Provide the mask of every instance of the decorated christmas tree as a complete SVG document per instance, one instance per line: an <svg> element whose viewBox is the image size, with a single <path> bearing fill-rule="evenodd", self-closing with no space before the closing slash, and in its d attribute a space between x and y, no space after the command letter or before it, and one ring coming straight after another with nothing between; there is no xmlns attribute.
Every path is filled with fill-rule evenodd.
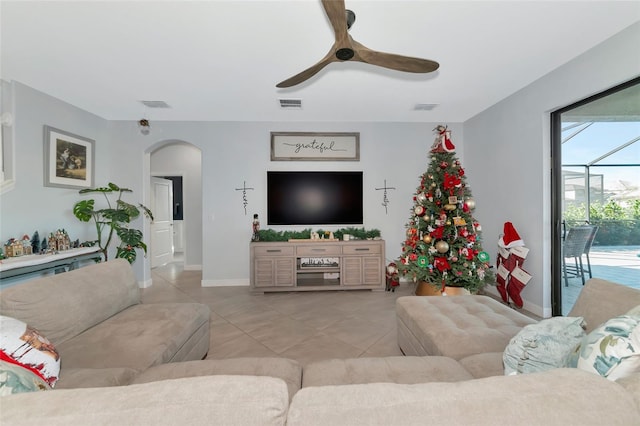
<svg viewBox="0 0 640 426"><path fill-rule="evenodd" d="M410 219L406 226L406 235L401 256L398 262L398 269L403 276L418 283L423 282L431 284L439 291L445 293L445 287L463 287L473 294L483 287L489 278L490 257L481 247L481 227L472 214L475 207L475 202L467 185L465 173L458 158L447 127L442 125L433 130L437 133L436 139L430 151L430 163L426 172L422 175L413 199L414 203Z"/></svg>

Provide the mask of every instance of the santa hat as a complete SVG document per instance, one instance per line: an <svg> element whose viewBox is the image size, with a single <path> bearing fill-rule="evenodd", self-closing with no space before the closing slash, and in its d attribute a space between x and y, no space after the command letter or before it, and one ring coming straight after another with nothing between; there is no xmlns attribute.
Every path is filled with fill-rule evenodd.
<svg viewBox="0 0 640 426"><path fill-rule="evenodd" d="M525 245L523 241L518 234L511 222L505 222L503 234L500 237L498 243L499 246L508 249L514 247L521 246Z"/></svg>

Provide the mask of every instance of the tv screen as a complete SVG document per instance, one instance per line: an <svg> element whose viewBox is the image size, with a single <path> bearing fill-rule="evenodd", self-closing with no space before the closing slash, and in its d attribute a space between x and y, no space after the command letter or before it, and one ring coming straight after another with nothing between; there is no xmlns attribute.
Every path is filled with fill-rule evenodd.
<svg viewBox="0 0 640 426"><path fill-rule="evenodd" d="M363 223L363 171L267 171L267 224L272 225L354 225Z"/></svg>

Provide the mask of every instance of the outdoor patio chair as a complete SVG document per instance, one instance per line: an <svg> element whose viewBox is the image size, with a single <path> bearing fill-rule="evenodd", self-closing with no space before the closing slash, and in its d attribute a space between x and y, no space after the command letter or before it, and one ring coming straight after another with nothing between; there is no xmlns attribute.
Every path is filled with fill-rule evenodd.
<svg viewBox="0 0 640 426"><path fill-rule="evenodd" d="M593 278L592 273L589 255L590 250L595 238L599 228L598 226L590 226L591 230L589 237L585 246L584 253L582 253L586 256L587 264L587 269L589 276L589 278Z"/></svg>
<svg viewBox="0 0 640 426"><path fill-rule="evenodd" d="M566 288L568 285L568 278L580 277L583 285L585 284L584 269L582 259L583 255L592 232L592 226L578 226L569 229L563 245L563 274ZM573 265L567 265L567 258L573 258Z"/></svg>

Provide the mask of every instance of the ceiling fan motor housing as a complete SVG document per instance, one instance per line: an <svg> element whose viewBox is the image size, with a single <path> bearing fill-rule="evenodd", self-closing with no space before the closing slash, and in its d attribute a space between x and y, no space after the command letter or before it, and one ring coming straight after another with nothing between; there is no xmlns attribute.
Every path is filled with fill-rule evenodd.
<svg viewBox="0 0 640 426"><path fill-rule="evenodd" d="M354 57L354 53L353 49L349 48L341 48L337 50L335 55L338 59L342 61L346 61L351 59Z"/></svg>

